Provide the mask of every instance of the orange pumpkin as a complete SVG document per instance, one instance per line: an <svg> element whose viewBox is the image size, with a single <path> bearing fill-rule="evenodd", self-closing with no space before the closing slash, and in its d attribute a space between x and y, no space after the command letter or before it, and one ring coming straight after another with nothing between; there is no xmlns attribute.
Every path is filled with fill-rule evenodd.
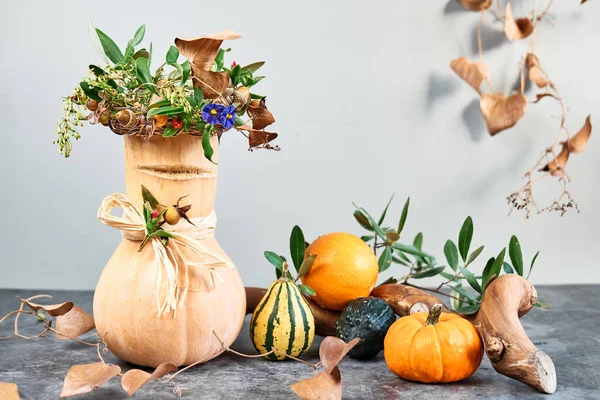
<svg viewBox="0 0 600 400"><path fill-rule="evenodd" d="M448 313L442 313L442 304L435 304L429 312L415 313L397 320L389 329L384 340L384 355L387 366L397 375L411 381L443 383L459 381L467 378L475 372L481 363L483 355L483 348L481 339L476 329L470 322L456 314Z"/></svg>

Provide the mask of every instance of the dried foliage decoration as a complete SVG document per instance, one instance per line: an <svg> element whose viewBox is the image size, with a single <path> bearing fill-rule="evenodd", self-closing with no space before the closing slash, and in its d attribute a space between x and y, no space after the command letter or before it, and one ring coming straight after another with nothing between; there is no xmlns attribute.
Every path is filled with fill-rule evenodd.
<svg viewBox="0 0 600 400"><path fill-rule="evenodd" d="M481 12L477 35L479 59L476 63L461 57L451 61L451 69L462 79L477 91L480 96L480 108L489 133L492 136L516 125L526 112L529 101L525 95L525 88L527 81L531 81L539 89L544 90L536 94L535 104L546 97L554 99L560 106L561 115L557 138L553 144L546 148L538 161L524 174L525 184L506 198L512 210L524 210L527 219L535 212L558 211L562 216L570 208L579 209L566 187L570 180L565 169L571 154L581 153L585 149L592 129L589 115L584 125L575 136L571 136L565 125L567 109L557 88L543 68L534 51L534 41L538 26L545 20L553 1L548 0L541 12L537 13L535 0L531 11L525 17L515 18L510 1L503 8L500 0L496 0L497 10L490 10L504 25L504 32L508 40L513 41L529 38L528 48L519 65L520 81L520 88L517 92L507 96L493 89L487 67L483 62L482 35L483 18L485 13L493 4L493 0L457 0L466 10ZM535 202L533 191L534 185L546 177L557 177L562 184L562 191L550 205L541 207ZM481 86L485 80L490 92L483 93Z"/></svg>

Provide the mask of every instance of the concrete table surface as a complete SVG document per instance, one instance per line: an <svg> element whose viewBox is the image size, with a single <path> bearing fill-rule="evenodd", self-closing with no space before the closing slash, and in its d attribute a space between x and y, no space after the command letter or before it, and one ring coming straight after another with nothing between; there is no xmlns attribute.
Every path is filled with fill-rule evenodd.
<svg viewBox="0 0 600 400"><path fill-rule="evenodd" d="M556 393L549 397L495 372L486 357L477 372L467 380L453 384L420 384L402 380L388 370L381 354L371 361L343 360L340 365L345 399L528 399L600 399L600 309L597 303L600 299L600 285L583 286L542 286L537 288L540 298L553 306L549 311L533 310L521 320L531 340L552 358L556 368L558 384ZM183 392L182 397L192 399L272 399L297 398L288 385L313 375L312 368L294 361L274 362L260 358L248 359L226 352L216 359L188 370L177 377L177 381ZM93 348L70 341L60 341L54 335L29 341L15 338L0 342L0 381L17 383L22 399L58 399L66 373L72 365L96 362L98 358ZM78 397L85 399L124 399L129 397L122 389L118 378L113 378L99 389ZM70 300L88 312L92 311L92 292L50 291L55 303ZM138 391L134 397L142 399L176 399L171 386L153 381ZM0 290L0 316L18 308L18 301L15 296L26 297L45 292L25 290ZM232 348L245 353L256 353L248 337L248 316L243 330ZM23 334L38 334L44 327L30 316L22 315L20 325ZM318 362L318 338L304 358L313 362ZM135 366L121 361L107 352L106 362L120 365L124 371ZM0 337L11 334L13 326L11 320L0 324ZM82 339L95 340L91 334L86 334Z"/></svg>

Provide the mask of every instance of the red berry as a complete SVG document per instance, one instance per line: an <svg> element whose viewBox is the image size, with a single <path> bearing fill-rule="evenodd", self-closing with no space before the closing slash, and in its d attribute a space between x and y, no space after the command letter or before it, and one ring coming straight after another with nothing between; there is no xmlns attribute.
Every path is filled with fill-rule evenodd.
<svg viewBox="0 0 600 400"><path fill-rule="evenodd" d="M153 210L151 215L153 219L158 218L160 214L158 210L156 209Z"/></svg>
<svg viewBox="0 0 600 400"><path fill-rule="evenodd" d="M178 119L174 119L172 124L175 129L180 129L182 126L182 121Z"/></svg>
<svg viewBox="0 0 600 400"><path fill-rule="evenodd" d="M237 65L236 61L233 61L231 65L231 67L232 69L236 67Z"/></svg>

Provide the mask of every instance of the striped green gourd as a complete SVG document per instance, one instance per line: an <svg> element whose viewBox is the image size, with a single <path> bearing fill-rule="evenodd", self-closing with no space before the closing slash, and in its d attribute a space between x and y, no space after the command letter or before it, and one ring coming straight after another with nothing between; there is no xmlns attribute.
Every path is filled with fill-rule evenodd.
<svg viewBox="0 0 600 400"><path fill-rule="evenodd" d="M265 357L271 360L284 360L286 354L297 358L310 348L314 338L315 324L312 312L296 283L288 279L287 263L284 263L284 271L279 279L273 282L259 303L254 312L250 324L250 336L255 348L259 353L264 354L276 349L279 353L271 353Z"/></svg>

